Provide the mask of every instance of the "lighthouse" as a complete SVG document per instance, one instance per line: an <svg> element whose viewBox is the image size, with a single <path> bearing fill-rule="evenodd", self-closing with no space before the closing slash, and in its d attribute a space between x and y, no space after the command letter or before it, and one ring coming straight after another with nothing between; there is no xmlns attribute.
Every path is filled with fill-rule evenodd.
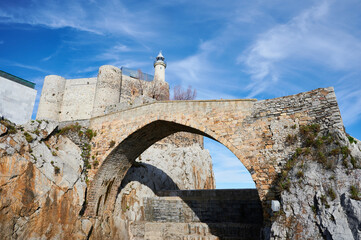
<svg viewBox="0 0 361 240"><path fill-rule="evenodd" d="M165 61L163 60L165 59L161 51L160 51L154 63L154 70L155 68L154 75L154 80L156 81L165 82L165 70L166 66L167 66Z"/></svg>

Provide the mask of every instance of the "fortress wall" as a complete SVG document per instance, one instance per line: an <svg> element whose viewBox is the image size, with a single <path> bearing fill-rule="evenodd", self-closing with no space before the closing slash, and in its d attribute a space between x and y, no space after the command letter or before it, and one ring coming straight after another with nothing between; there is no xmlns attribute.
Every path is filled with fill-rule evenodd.
<svg viewBox="0 0 361 240"><path fill-rule="evenodd" d="M69 121L83 119L90 119L93 109L94 100L97 80L97 78L83 78L81 79L70 79L66 81L65 89L61 108L60 113L59 121Z"/></svg>
<svg viewBox="0 0 361 240"><path fill-rule="evenodd" d="M43 119L59 121L59 114L61 110L66 81L63 77L55 75L49 75L45 77L42 91L37 114L37 119Z"/></svg>
<svg viewBox="0 0 361 240"><path fill-rule="evenodd" d="M122 79L121 92L120 101L129 101L133 100L136 96L144 95L157 100L169 100L169 86L167 82L163 82L147 81L137 79L129 76L123 75L122 74Z"/></svg>
<svg viewBox="0 0 361 240"><path fill-rule="evenodd" d="M99 68L95 93L93 110L92 117L104 115L106 107L113 104L119 103L120 97L120 92L122 83L121 72L119 68L109 65L104 65Z"/></svg>
<svg viewBox="0 0 361 240"><path fill-rule="evenodd" d="M45 119L63 122L67 121L84 120L97 116L101 116L106 114L107 107L121 103L132 104L135 98L143 95L158 100L169 100L169 86L167 82L153 81L146 81L123 75L120 69L116 67L108 65L104 65L99 68L98 76L94 78L66 79L60 76L52 75L46 76L39 104L37 119Z"/></svg>

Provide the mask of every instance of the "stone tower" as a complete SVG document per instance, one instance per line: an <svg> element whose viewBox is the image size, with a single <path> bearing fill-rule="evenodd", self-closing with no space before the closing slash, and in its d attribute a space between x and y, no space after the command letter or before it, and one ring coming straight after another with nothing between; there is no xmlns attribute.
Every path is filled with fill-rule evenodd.
<svg viewBox="0 0 361 240"><path fill-rule="evenodd" d="M165 70L166 66L167 66L165 61L163 60L165 59L161 51L160 51L154 63L155 72L154 73L154 80L157 81L165 82Z"/></svg>
<svg viewBox="0 0 361 240"><path fill-rule="evenodd" d="M59 117L60 117L61 110L64 92L66 83L66 79L60 76L54 75L49 75L45 77L45 78L39 104L37 115L37 119L46 119L51 120L60 121Z"/></svg>

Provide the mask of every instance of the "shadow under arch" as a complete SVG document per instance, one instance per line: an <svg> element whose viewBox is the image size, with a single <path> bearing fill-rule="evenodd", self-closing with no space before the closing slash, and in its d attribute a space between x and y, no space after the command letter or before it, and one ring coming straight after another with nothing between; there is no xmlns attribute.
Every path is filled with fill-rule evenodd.
<svg viewBox="0 0 361 240"><path fill-rule="evenodd" d="M141 185L145 186L152 191L155 197L148 195L141 197L142 206L140 222L156 222L187 223L190 231L198 226L203 226L203 232L208 232L220 239L238 238L242 236L246 239L259 239L262 225L263 223L262 206L256 189L203 189L181 190L169 175L157 166L143 162L136 166L132 166L126 174L118 189L118 193L117 197L121 199L120 203L122 208L133 201L121 194L121 191L134 182L138 182ZM163 181L154 182L158 179L163 179ZM208 228L204 228L205 224ZM152 178L149 173L152 173Z"/></svg>
<svg viewBox="0 0 361 240"><path fill-rule="evenodd" d="M98 215L111 214L114 209L114 205L118 193L118 189L125 175L138 156L155 143L160 140L174 133L181 132L187 132L201 135L209 138L221 143L237 156L238 160L242 161L237 154L233 152L231 148L235 149L229 142L225 142L226 140L221 140L217 139L217 136L212 136L205 132L188 126L168 121L161 120L157 120L140 128L131 134L116 146L106 158L98 170L90 186L87 197L87 203L85 211L85 216L94 217Z"/></svg>

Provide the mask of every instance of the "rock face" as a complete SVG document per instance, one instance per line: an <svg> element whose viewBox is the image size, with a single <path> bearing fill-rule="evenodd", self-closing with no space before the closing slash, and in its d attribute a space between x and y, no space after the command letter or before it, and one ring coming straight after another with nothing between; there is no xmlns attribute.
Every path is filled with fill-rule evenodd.
<svg viewBox="0 0 361 240"><path fill-rule="evenodd" d="M179 133L156 144L144 152L130 170L121 185L114 212L110 214L113 219L89 219L82 217L87 188L88 174L89 170L96 171L98 166L89 164L89 144L84 140L92 133L77 125L58 130L57 122L34 121L24 126L0 125L3 132L0 138L0 239L104 239L114 236L120 239L129 239L130 223L143 217L143 198L155 196L156 192L160 190L195 189L211 189L215 187L211 159L208 151L203 149L202 141L194 135Z"/></svg>
<svg viewBox="0 0 361 240"><path fill-rule="evenodd" d="M274 239L349 239L361 240L361 142L350 137L348 138L343 131L328 132L322 131L318 132L317 126L313 129L301 129L301 146L289 162L289 167L281 173L287 177L280 181L280 200L282 207L280 212L274 213L273 222L271 226L269 238Z"/></svg>
<svg viewBox="0 0 361 240"><path fill-rule="evenodd" d="M61 137L50 136L57 125L54 123L35 122L21 127L15 128L18 133L8 134L0 138L0 155L1 159L0 170L0 239L60 239L69 238L76 235L73 231L79 219L78 215L84 201L86 185L82 171L82 163L80 157L80 149L66 137ZM87 237L79 228L79 236Z"/></svg>

